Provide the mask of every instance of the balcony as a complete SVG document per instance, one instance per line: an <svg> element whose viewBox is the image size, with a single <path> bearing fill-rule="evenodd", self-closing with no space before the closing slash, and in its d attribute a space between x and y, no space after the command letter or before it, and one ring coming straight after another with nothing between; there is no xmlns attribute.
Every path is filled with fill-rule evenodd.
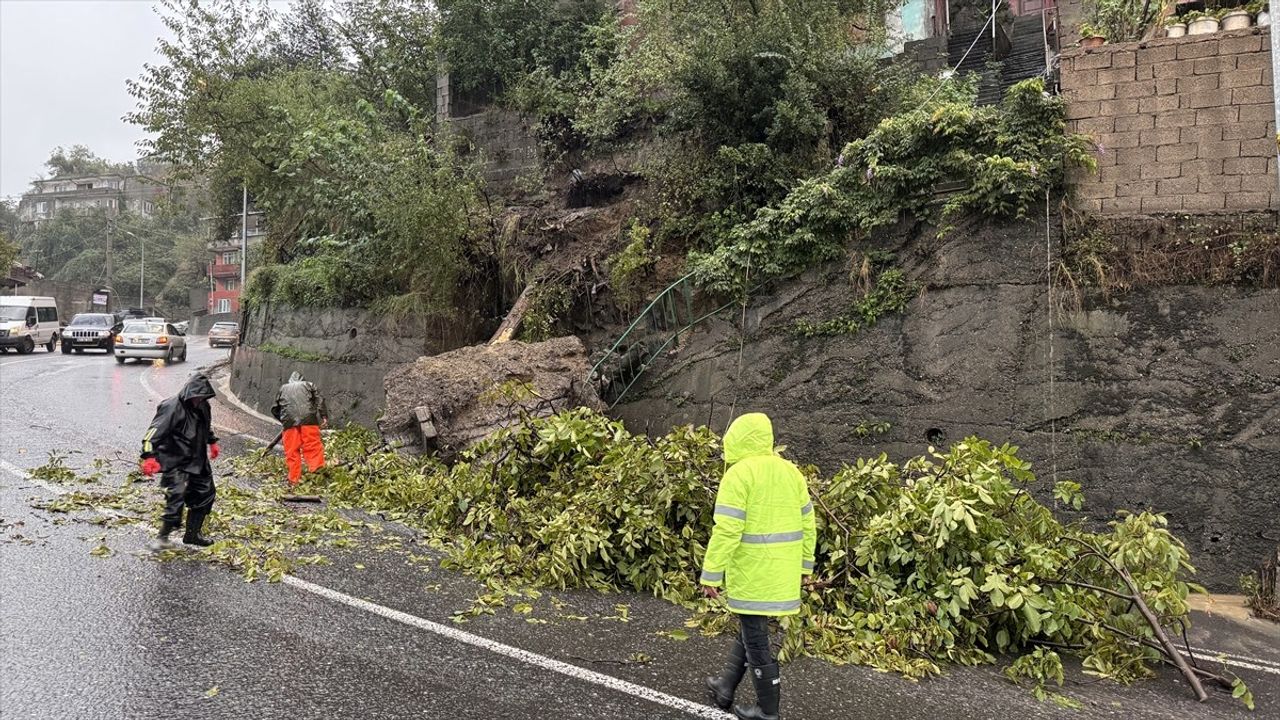
<svg viewBox="0 0 1280 720"><path fill-rule="evenodd" d="M215 278L238 278L240 275L240 265L236 264L231 265L227 264L216 264L211 266L210 271L210 275Z"/></svg>

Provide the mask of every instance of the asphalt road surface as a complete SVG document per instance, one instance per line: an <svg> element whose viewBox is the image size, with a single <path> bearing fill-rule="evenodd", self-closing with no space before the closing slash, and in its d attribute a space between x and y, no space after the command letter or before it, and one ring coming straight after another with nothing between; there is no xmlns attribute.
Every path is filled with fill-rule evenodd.
<svg viewBox="0 0 1280 720"><path fill-rule="evenodd" d="M333 564L302 568L281 583L247 582L227 568L196 562L156 562L145 549L147 531L133 526L106 530L84 522L64 522L31 505L60 489L27 478L25 470L44 463L50 451L77 451L69 462L86 466L94 457L134 456L157 401L176 392L193 370L227 356L193 337L189 362L166 366L115 362L101 354L0 356L0 715L6 720L61 718L651 718L728 717L705 705L700 677L719 667L724 638L677 641L659 634L683 626L683 610L650 597L579 592L547 593L528 617L505 610L457 626L448 620L482 590L474 580L446 570L412 566L399 555L356 549L332 556ZM1128 688L1095 681L1073 669L1062 693L1084 705L1079 711L1037 701L1025 690L1002 680L997 668L950 668L945 676L917 683L862 668L801 660L784 668L784 715L789 718L1218 718L1280 718L1280 627L1197 613L1191 643L1222 656L1252 686L1259 710L1248 714L1220 692L1201 706L1171 672ZM229 457L265 442L277 429L219 400L213 413ZM88 553L103 533L117 553L104 559ZM414 539L407 529L371 518L381 531ZM627 605L627 622L621 621L618 604Z"/></svg>

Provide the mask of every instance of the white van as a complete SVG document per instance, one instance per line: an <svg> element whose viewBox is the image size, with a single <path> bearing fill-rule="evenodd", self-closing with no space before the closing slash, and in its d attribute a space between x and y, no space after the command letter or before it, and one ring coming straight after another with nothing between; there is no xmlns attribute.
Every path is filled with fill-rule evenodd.
<svg viewBox="0 0 1280 720"><path fill-rule="evenodd" d="M15 348L19 353L26 354L33 352L36 346L43 345L48 352L54 352L58 340L59 322L57 307L54 298L30 296L0 296L0 352L7 353L10 348Z"/></svg>

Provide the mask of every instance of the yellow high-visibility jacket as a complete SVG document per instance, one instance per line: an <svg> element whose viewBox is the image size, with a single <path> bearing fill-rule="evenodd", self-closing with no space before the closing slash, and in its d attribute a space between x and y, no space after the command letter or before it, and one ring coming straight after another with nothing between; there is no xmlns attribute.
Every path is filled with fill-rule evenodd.
<svg viewBox="0 0 1280 720"><path fill-rule="evenodd" d="M805 478L796 466L775 453L773 433L769 418L760 412L743 415L731 424L724 438L724 455L728 467L717 493L712 536L704 560L700 583L725 588L729 610L742 614L777 616L799 613L801 601L801 576L813 571L816 540L815 520Z"/></svg>

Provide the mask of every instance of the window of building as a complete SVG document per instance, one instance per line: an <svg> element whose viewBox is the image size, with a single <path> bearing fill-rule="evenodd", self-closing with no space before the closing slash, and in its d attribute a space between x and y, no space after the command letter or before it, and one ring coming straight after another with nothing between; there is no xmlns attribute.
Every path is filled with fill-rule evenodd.
<svg viewBox="0 0 1280 720"><path fill-rule="evenodd" d="M150 201L145 201L143 204L143 212L146 214L152 214L154 211L154 203Z"/></svg>
<svg viewBox="0 0 1280 720"><path fill-rule="evenodd" d="M234 291L238 289L238 280L229 279L224 281L224 290L229 291Z"/></svg>
<svg viewBox="0 0 1280 720"><path fill-rule="evenodd" d="M81 191L86 190L93 190L93 183L89 183L79 183L76 185L76 189Z"/></svg>
<svg viewBox="0 0 1280 720"><path fill-rule="evenodd" d="M37 212L44 213L48 212L49 206L49 201L41 201L36 204Z"/></svg>
<svg viewBox="0 0 1280 720"><path fill-rule="evenodd" d="M215 312L220 313L227 313L231 312L231 308L230 299L219 299L216 305Z"/></svg>
<svg viewBox="0 0 1280 720"><path fill-rule="evenodd" d="M222 259L221 257L222 264L231 265L238 264L238 252L232 251L222 253Z"/></svg>

